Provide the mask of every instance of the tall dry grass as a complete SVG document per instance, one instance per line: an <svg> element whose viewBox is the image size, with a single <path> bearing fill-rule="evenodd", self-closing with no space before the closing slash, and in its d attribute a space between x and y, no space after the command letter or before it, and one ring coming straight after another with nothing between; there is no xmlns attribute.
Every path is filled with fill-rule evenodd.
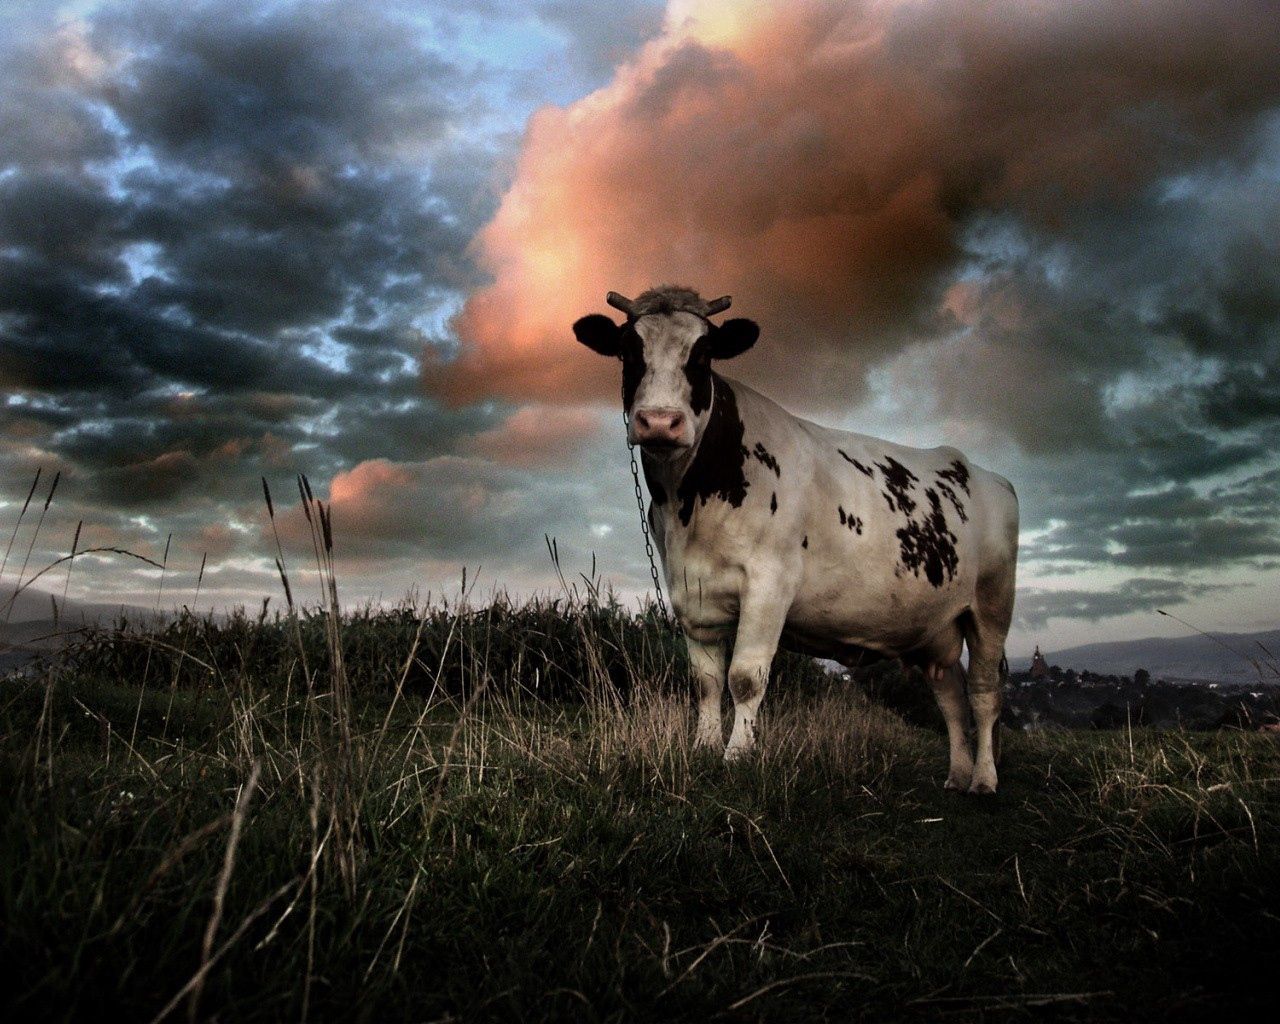
<svg viewBox="0 0 1280 1024"><path fill-rule="evenodd" d="M1158 982L1195 961L1200 991L1215 992L1276 935L1275 850L1280 847L1279 758L1259 736L1015 736L1001 804L948 800L939 790L942 740L916 730L803 659L779 659L757 755L730 767L691 745L692 710L682 645L650 609L627 612L592 573L538 600L473 605L466 581L446 602L344 610L339 603L340 539L326 506L299 480L320 603L302 604L303 573L275 548L285 612L216 616L189 609L167 624L84 631L54 660L0 690L0 785L11 797L0 816L0 953L23 980L6 995L12 1015L69 1019L108 1011L135 1019L325 1019L359 1014L414 1019L688 1019L756 1012L787 1019L820 1018L834 1005L865 1005L879 1017L1066 1006L1132 1020L1163 1007ZM1108 945L1122 941L1133 999L1117 992ZM1251 942L1232 958L1215 954L1215 945L1245 928ZM272 529L278 510L263 484Z"/></svg>

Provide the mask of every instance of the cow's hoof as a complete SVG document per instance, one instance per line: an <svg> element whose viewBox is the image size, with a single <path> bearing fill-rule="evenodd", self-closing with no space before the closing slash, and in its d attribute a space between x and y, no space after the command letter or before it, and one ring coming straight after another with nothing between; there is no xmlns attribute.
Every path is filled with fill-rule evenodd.
<svg viewBox="0 0 1280 1024"><path fill-rule="evenodd" d="M693 746L696 750L721 752L724 748L724 739L722 734L709 731L705 732L699 731L694 734Z"/></svg>
<svg viewBox="0 0 1280 1024"><path fill-rule="evenodd" d="M945 791L962 792L967 792L970 785L970 781L968 776L950 775L946 780L943 787Z"/></svg>
<svg viewBox="0 0 1280 1024"><path fill-rule="evenodd" d="M729 764L739 763L747 760L752 752L751 748L730 746L724 751L724 763Z"/></svg>
<svg viewBox="0 0 1280 1024"><path fill-rule="evenodd" d="M974 782L968 790L969 795L992 796L996 795L996 786L984 782Z"/></svg>

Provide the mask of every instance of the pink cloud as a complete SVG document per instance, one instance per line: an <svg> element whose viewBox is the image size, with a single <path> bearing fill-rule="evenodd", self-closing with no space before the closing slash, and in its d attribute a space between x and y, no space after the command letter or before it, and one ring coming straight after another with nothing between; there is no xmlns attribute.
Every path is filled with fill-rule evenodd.
<svg viewBox="0 0 1280 1024"><path fill-rule="evenodd" d="M561 464L571 459L602 429L602 419L596 410L579 407L561 407L545 404L522 406L499 426L474 436L468 442L468 450L475 455L506 465L530 468Z"/></svg>
<svg viewBox="0 0 1280 1024"><path fill-rule="evenodd" d="M606 396L616 384L616 366L585 354L569 332L575 317L603 309L607 290L635 293L652 284L672 281L735 297L734 311L760 320L763 341L748 359L800 392L849 393L862 367L937 327L967 220L978 210L1009 210L1051 229L1063 209L1085 200L1118 200L1183 162L1223 152L1278 95L1274 56L1280 49L1280 22L1246 0L1084 4L1061 2L790 3L782 5L696 0L671 4L666 31L621 66L610 84L566 108L545 108L532 117L511 188L472 246L494 282L472 294L455 322L464 347L455 362L427 361L427 385L457 403L493 396L559 402Z"/></svg>

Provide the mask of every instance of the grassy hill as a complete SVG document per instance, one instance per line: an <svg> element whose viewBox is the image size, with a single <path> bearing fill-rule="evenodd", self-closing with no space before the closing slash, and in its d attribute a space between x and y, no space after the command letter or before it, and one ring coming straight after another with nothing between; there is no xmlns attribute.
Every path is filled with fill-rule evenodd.
<svg viewBox="0 0 1280 1024"><path fill-rule="evenodd" d="M372 613L346 619L177 621L163 634L100 635L37 677L5 682L0 707L0 951L12 980L0 998L9 1019L434 1020L955 1019L1166 1020L1261 1012L1280 935L1280 744L1261 734L1081 733L1008 736L1000 796L984 801L942 793L946 745L827 677L786 662L770 695L761 754L735 767L691 750L679 647L662 628L595 601L515 608L407 610L394 622Z"/></svg>

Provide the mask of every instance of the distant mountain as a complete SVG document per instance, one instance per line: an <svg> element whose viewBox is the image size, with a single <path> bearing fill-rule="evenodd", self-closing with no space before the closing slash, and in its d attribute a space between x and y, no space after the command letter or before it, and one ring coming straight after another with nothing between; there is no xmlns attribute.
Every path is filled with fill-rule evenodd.
<svg viewBox="0 0 1280 1024"><path fill-rule="evenodd" d="M0 584L0 624L7 622L10 626L29 622L52 621L54 595L37 587L30 587L19 593L11 610L8 606L14 592L13 583ZM131 620L155 614L148 609L121 603L105 603L83 602L70 599L64 601L59 593L56 597L59 620L72 625L108 622L123 614Z"/></svg>
<svg viewBox="0 0 1280 1024"><path fill-rule="evenodd" d="M154 613L141 607L121 604L82 602L57 598L58 614L55 622L53 601L49 592L31 587L19 593L11 609L7 607L15 589L11 583L0 586L0 675L27 663L40 652L59 649L66 641L66 633L84 625L109 624L123 614L134 624L153 618Z"/></svg>
<svg viewBox="0 0 1280 1024"><path fill-rule="evenodd" d="M1176 638L1153 638L1082 645L1056 651L1043 651L1048 663L1065 669L1088 670L1104 674L1131 675L1139 668L1146 668L1153 679L1184 680L1204 680L1250 684L1259 680L1259 670L1251 661L1256 661L1262 667L1262 679L1280 684L1280 629L1248 634L1217 633ZM1029 668L1030 658L1011 659L1014 670Z"/></svg>

